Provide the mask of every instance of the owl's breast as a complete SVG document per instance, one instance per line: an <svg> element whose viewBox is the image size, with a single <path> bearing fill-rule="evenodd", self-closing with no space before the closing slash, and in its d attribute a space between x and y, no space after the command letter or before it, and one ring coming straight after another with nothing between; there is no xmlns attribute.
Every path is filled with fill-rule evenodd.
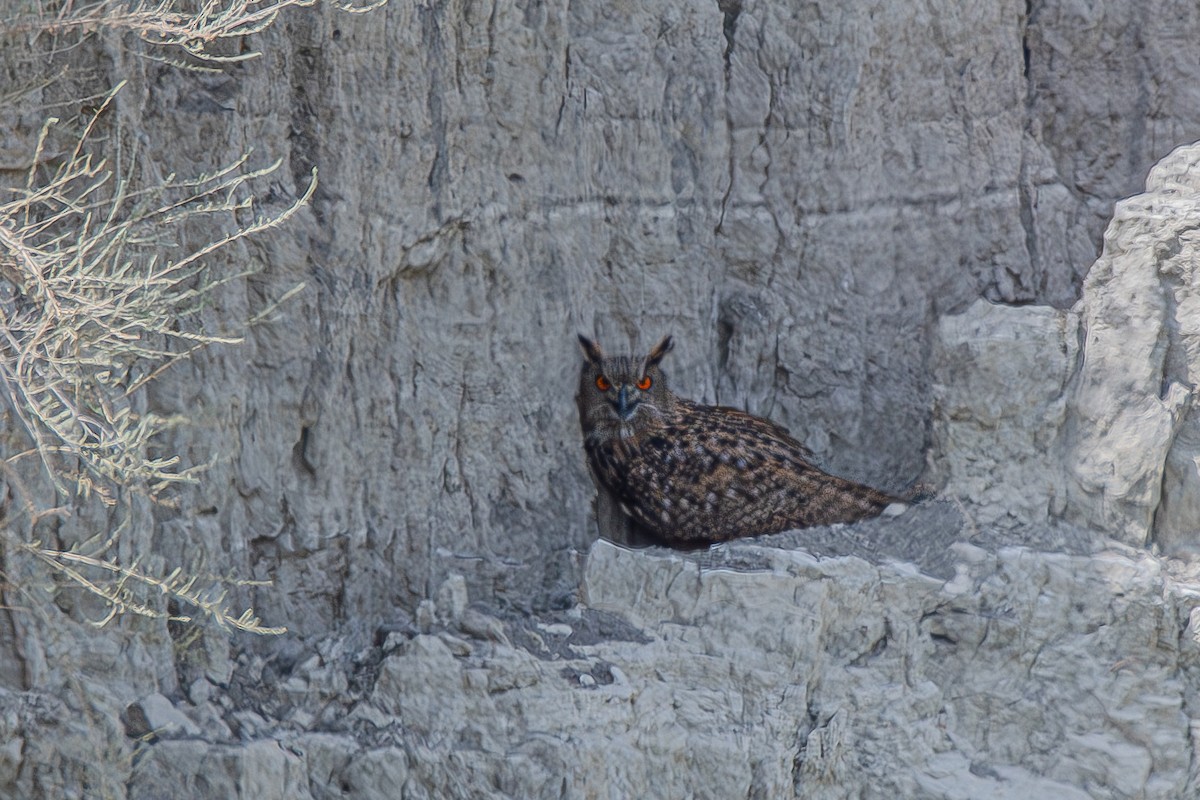
<svg viewBox="0 0 1200 800"><path fill-rule="evenodd" d="M686 432L664 428L635 437L598 442L588 448L591 465L598 479L615 494L623 509L640 523L663 536L693 538L683 531L710 531L713 519L760 490L742 475L752 466L732 443L711 442Z"/></svg>

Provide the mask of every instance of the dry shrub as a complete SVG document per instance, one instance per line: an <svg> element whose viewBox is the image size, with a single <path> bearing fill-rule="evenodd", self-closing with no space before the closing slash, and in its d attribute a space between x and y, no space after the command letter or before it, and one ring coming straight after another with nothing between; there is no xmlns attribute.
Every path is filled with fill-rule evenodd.
<svg viewBox="0 0 1200 800"><path fill-rule="evenodd" d="M205 258L236 241L283 225L313 196L316 172L301 194L281 210L262 215L255 204L254 183L274 173L279 162L255 169L245 154L214 173L139 185L92 146L96 128L121 85L102 98L70 145L54 149L47 144L62 133L58 119L48 119L40 132L24 186L0 187L0 390L29 447L0 461L0 541L11 556L27 555L58 577L103 599L109 612L97 626L125 613L164 618L167 599L181 602L218 626L259 633L281 633L285 628L264 626L250 608L237 614L226 603L227 587L253 582L192 577L177 568L164 575L140 569L138 555L127 565L112 555L125 521L68 550L44 546L34 535L40 520L70 512L71 505L93 495L119 512L134 493L163 503L165 488L199 480L202 467L181 468L177 456L150 456L155 437L185 420L135 411L134 394L176 362L213 343L236 344L241 338L204 332L188 324L213 290L250 273L211 274ZM164 0L153 2L64 0L52 11L42 4L4 20L7 33L82 37L104 29L134 34L153 58L155 50L178 48L199 62L231 60L213 50L217 44L261 31L290 6L311 6L315 0ZM181 253L167 247L189 223L222 221L224 234ZM27 459L37 459L58 500L49 504L26 487ZM267 318L303 285L299 285L241 324L243 330ZM344 10L363 11L382 6L387 0L370 0L362 4L334 3Z"/></svg>

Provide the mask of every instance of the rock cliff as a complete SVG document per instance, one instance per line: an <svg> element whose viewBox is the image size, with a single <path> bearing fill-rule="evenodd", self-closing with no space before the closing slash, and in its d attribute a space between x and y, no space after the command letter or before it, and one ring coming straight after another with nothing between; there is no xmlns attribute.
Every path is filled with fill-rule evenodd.
<svg viewBox="0 0 1200 800"><path fill-rule="evenodd" d="M1 60L10 76L66 74L0 114L0 177L21 188L47 112L127 81L102 132L134 147L136 175L201 174L249 150L264 163L284 159L270 196L295 199L316 166L321 185L295 221L213 259L213 270L258 272L223 285L194 321L212 332L238 325L301 282L306 288L238 345L210 347L165 373L134 398L139 410L187 418L157 444L208 471L167 506L137 504L118 551L127 564L271 581L236 591L287 636L256 638L158 620L123 618L96 629L104 605L5 555L6 578L31 588L0 623L0 795L151 798L616 797L1179 797L1200 792L1194 730L1200 681L1192 610L1200 583L1186 557L1200 542L1200 424L1192 407L1200 325L1195 254L1200 176L1200 136L1200 66L1183 56L1200 35L1195 4L1165 0L1085 11L1072 2L809 3L727 2L496 3L395 1L371 15L299 10L251 39L263 57L206 71L182 70L112 33L71 46L10 34ZM675 333L672 385L694 398L744 407L787 425L831 470L896 491L924 476L940 499L860 526L784 534L692 554L623 550L595 539L573 401L579 329L620 347ZM97 501L34 531L69 548L115 524ZM3 457L29 446L6 427Z"/></svg>

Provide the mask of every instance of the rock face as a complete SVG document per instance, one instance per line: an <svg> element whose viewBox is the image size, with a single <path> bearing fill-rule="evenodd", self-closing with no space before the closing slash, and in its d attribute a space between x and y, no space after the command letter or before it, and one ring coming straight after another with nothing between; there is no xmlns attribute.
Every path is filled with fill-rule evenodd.
<svg viewBox="0 0 1200 800"><path fill-rule="evenodd" d="M947 491L977 504L976 518L987 523L1009 518L1028 523L1063 516L1134 545L1155 543L1172 553L1195 552L1200 521L1200 475L1195 380L1200 371L1200 284L1194 228L1200 220L1200 146L1179 147L1150 172L1145 192L1117 203L1103 253L1085 280L1081 299L1070 313L1045 307L999 307L980 300L965 313L941 319L933 352L935 446L930 455L930 476Z"/></svg>
<svg viewBox="0 0 1200 800"><path fill-rule="evenodd" d="M376 15L295 14L253 41L263 57L219 74L199 74L131 56L111 42L87 45L106 68L72 71L73 84L49 88L9 123L7 153L32 153L41 122L37 109L128 78L116 109L123 130L146 132L138 151L146 174L214 170L246 150L286 160L277 194L294 197L315 165L322 181L311 210L289 229L251 242L229 260L266 268L253 281L232 283L201 316L210 331L234 325L301 281L308 288L242 346L212 349L158 381L145 399L148 409L193 420L162 446L193 464L215 462L202 487L181 496L182 519L158 516L151 539L164 562L213 572L273 577L278 587L250 598L267 619L287 620L306 637L417 605L450 573L463 574L475 593L520 607L566 601L578 583L579 552L594 536L587 511L590 492L570 401L577 329L596 334L615 349L674 332L673 383L698 399L743 406L787 424L832 471L895 491L918 479L926 462L931 380L926 362L939 319L978 300L1069 307L1097 247L1088 220L1137 187L1145 169L1179 140L1187 115L1114 140L1076 141L1094 109L1073 106L1078 84L1100 98L1124 89L1126 56L1106 48L1108 83L1095 82L1095 50L1063 7L1043 6L1027 21L1020 3L943 3L919 14L904 4L787 8L773 3L624 3L593 12L562 2L527 12L452 1L432 6L398 2ZM1135 67L1145 85L1194 85L1166 55ZM10 57L55 69L70 53L48 57L23 44ZM1118 15L1088 29L1115 37L1129 21ZM1134 159L1095 184L1094 166L1115 161ZM24 164L13 156L12 181L24 181Z"/></svg>
<svg viewBox="0 0 1200 800"><path fill-rule="evenodd" d="M1066 492L1061 445L1067 405L1067 386L1078 364L1077 318L1073 313L1044 306L1015 307L995 305L980 299L962 314L943 317L939 324L932 359L934 385L933 448L930 455L929 479L947 496L964 498L976 506L976 519L988 524L1005 520L1040 523L1063 512Z"/></svg>
<svg viewBox="0 0 1200 800"><path fill-rule="evenodd" d="M946 490L981 505L978 517L988 523L1007 516L1031 523L1060 515L1134 545L1155 543L1172 553L1195 553L1200 545L1200 415L1195 408L1196 380L1200 372L1200 262L1195 229L1200 220L1200 144L1177 148L1150 171L1145 192L1118 202L1104 239L1104 250L1084 282L1081 299L1070 313L1044 307L1002 308L979 301L965 313L941 319L933 356L935 447L930 456L931 473Z"/></svg>
<svg viewBox="0 0 1200 800"><path fill-rule="evenodd" d="M1178 798L1195 791L1189 705L1200 649L1185 628L1194 584L1179 585L1154 557L1130 549L1081 557L1004 547L994 554L964 543L953 547L958 570L951 581L930 578L908 564L872 564L855 556L819 560L803 552L741 541L704 556L629 550L597 541L588 557L582 607L534 621L496 623L496 635L471 634L464 618L446 617L446 625L394 634L369 662L372 679L353 702L343 695L334 714L319 708L316 693L292 693L294 705L325 717L321 734L278 722L273 738L235 747L196 739L155 744L133 770L130 797L153 799L180 785L189 797L212 798L257 792L261 797L526 797L979 798ZM932 526L926 534L948 541L964 530Z"/></svg>
<svg viewBox="0 0 1200 800"><path fill-rule="evenodd" d="M116 550L126 564L270 580L239 595L288 636L261 640L131 618L93 629L108 609L89 595L63 590L5 550L5 581L30 588L0 616L0 796L577 797L1178 797L1196 793L1196 657L1188 569L1106 540L1186 552L1198 544L1200 424L1188 401L1200 369L1195 239L1198 147L1175 150L1137 190L1152 163L1200 135L1200 64L1181 56L1200 35L1194 2L1110 3L1099 20L1069 2L773 3L763 1L509 4L445 0L350 16L313 8L251 38L263 57L207 73L183 70L108 36L71 47L3 32L6 75L69 74L0 115L0 178L23 188L46 112L128 81L101 133L135 142L137 176L214 171L246 151L285 163L267 202L295 197L315 166L322 182L312 205L290 227L240 245L212 267L261 272L227 284L194 320L211 332L238 325L302 281L307 288L239 346L210 348L167 373L132 400L137 410L188 417L160 446L210 470L171 507L139 505ZM624 551L595 541L573 396L579 329L618 349L673 332L672 385L694 398L744 407L785 424L833 471L895 491L927 472L946 500L862 526L785 535L702 554ZM64 548L110 530L108 512L96 502L45 522L36 534ZM8 424L0 432L0 458L29 447Z"/></svg>
<svg viewBox="0 0 1200 800"><path fill-rule="evenodd" d="M431 6L395 2L378 15L295 14L253 41L263 57L217 75L186 72L96 42L88 52L109 65L37 99L7 137L32 153L41 122L36 107L97 92L86 80L132 80L117 105L123 130L146 132L138 151L148 174L214 170L251 147L264 161L285 158L278 194L295 197L315 165L321 182L310 212L287 230L250 242L229 260L266 268L253 281L232 283L202 315L209 330L234 325L301 281L308 288L241 346L211 350L159 380L146 399L149 409L193 420L163 445L192 464L215 462L202 488L180 498L184 519L160 519L153 538L163 562L274 579L279 587L252 598L265 618L285 620L307 637L414 606L450 573L463 574L475 593L518 606L562 602L579 582L578 552L591 542L590 495L570 399L578 357L572 334L583 329L618 349L674 332L673 384L698 399L747 407L787 425L834 472L897 491L924 470L930 387L925 361L937 319L978 299L1069 306L1096 251L1070 170L1056 172L1050 146L1029 130L1028 97L1022 3L942 3L918 14L905 4L785 7L770 2L612 3L597 11L562 2L528 10L453 0ZM1037 22L1029 69L1059 55L1042 41L1059 42ZM1101 210L1137 184L1117 182ZM1137 178L1168 148L1143 157Z"/></svg>
<svg viewBox="0 0 1200 800"><path fill-rule="evenodd" d="M1104 251L1087 278L1078 308L1085 332L1084 359L1070 398L1071 441L1066 453L1074 516L1138 545L1153 540L1170 550L1195 552L1200 545L1200 413L1193 406L1200 365L1200 258L1196 229L1200 222L1200 147L1179 147L1149 173L1145 193L1118 203L1105 238Z"/></svg>

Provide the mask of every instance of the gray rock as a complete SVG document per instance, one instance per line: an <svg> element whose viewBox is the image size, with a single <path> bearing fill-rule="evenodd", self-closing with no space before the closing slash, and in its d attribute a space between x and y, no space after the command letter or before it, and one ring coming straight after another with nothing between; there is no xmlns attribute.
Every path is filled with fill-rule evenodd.
<svg viewBox="0 0 1200 800"><path fill-rule="evenodd" d="M135 738L150 736L162 738L187 738L199 736L201 730L185 714L174 706L169 699L158 693L152 693L126 708L125 718L126 734Z"/></svg>
<svg viewBox="0 0 1200 800"><path fill-rule="evenodd" d="M436 601L436 616L439 623L443 625L451 625L460 621L468 603L468 592L465 578L461 575L454 574L447 577L438 590Z"/></svg>
<svg viewBox="0 0 1200 800"><path fill-rule="evenodd" d="M965 313L942 318L934 351L934 448L930 454L930 477L950 495L969 499L973 518L986 525L1009 517L1033 525L1060 516L1136 546L1154 542L1173 553L1200 551L1196 522L1200 517L1200 412L1194 411L1194 376L1200 372L1200 281L1193 266L1200 259L1191 229L1200 217L1200 144L1179 148L1151 171L1144 193L1119 202L1106 235L1105 251L1086 278L1082 298L1072 313L1041 307L1006 308L977 303Z"/></svg>
<svg viewBox="0 0 1200 800"><path fill-rule="evenodd" d="M1067 384L1077 367L1077 320L1073 314L1043 306L999 306L980 299L962 314L941 318L933 353L934 397L933 424L934 446L929 455L929 479L940 487L941 495L963 498L972 504L972 514L979 523L990 524L1008 517L1027 523L1043 523L1063 510L1067 498L1060 440L1065 416Z"/></svg>
<svg viewBox="0 0 1200 800"><path fill-rule="evenodd" d="M1200 593L1200 573L1131 549L1076 556L1009 547L954 546L954 579L940 581L892 558L818 557L748 539L708 553L683 554L657 549L635 551L597 541L588 557L578 627L598 611L620 616L638 635L593 639L562 661L489 639L458 655L436 635L418 635L384 656L368 693L347 716L344 733L284 736L282 750L272 742L253 742L254 752L205 745L185 756L158 743L135 767L132 786L139 791L171 782L189 788L218 763L221 788L239 785L260 759L274 796L301 771L313 797L468 796L581 797L597 795L818 797L1181 797L1194 789L1189 702L1200 652L1187 613ZM542 631L560 624L548 618L532 626Z"/></svg>
<svg viewBox="0 0 1200 800"><path fill-rule="evenodd" d="M436 604L431 600L423 600L418 605L416 612L416 623L419 629L423 632L429 632L433 626L437 615L436 610Z"/></svg>
<svg viewBox="0 0 1200 800"><path fill-rule="evenodd" d="M212 684L207 680L203 678L198 678L191 683L187 688L188 699L193 705L198 706L202 705L208 702L212 695Z"/></svg>
<svg viewBox="0 0 1200 800"><path fill-rule="evenodd" d="M1146 544L1152 537L1173 552L1198 549L1195 511L1200 508L1200 416L1192 410L1195 377L1200 372L1200 277L1195 268L1198 255L1194 229L1200 217L1199 145L1179 148L1151 171L1144 193L1119 202L1105 236L1105 250L1088 275L1077 310L1084 333L1082 363L1068 398L1066 452L1070 516L1133 544Z"/></svg>
<svg viewBox="0 0 1200 800"><path fill-rule="evenodd" d="M217 742L231 742L234 738L231 728L225 721L222 711L214 703L208 702L197 707L189 713L189 718L193 720L200 729L202 738L208 741Z"/></svg>
<svg viewBox="0 0 1200 800"><path fill-rule="evenodd" d="M706 569L690 560L624 551L603 543L594 546L585 584L590 605L621 609L657 636L644 650L684 648L692 657L647 655L673 699L663 706L683 710L688 694L705 710L684 726L691 734L728 710L764 727L799 732L796 774L778 775L768 796L789 796L793 776L806 796L914 796L942 781L949 795L1020 797L1023 786L1042 796L1057 787L1088 786L1092 796L1124 797L1144 790L1160 797L1178 796L1188 782L1190 762L1183 684L1174 678L1181 654L1170 648L1146 659L1149 640L1180 641L1175 617L1161 605L1166 576L1153 558L1110 554L1098 558L1043 555L1019 548L1003 550L988 564L963 565L971 581L951 592L926 579L851 558L817 561L803 554L772 550L773 570L753 573ZM778 752L779 764L792 764L781 750L788 738L760 737L755 725L739 729L759 758ZM1120 614L1125 622L1097 637L1092 625L1114 614L1113 601L1087 587L1121 585ZM638 682L637 659L609 657ZM739 675L732 683L708 678L709 670ZM783 701L755 700L759 685L766 696L779 691ZM903 774L884 774L884 764L906 764ZM1129 732L1124 721L1134 717L1147 727ZM1090 697L1105 698L1102 710L1088 707ZM686 782L663 795L687 793ZM784 685L801 692L791 703ZM1042 735L1056 744L1043 754ZM730 753L722 764L738 764L739 756ZM1137 669L1127 660L1137 652Z"/></svg>
<svg viewBox="0 0 1200 800"><path fill-rule="evenodd" d="M508 644L508 640L501 621L472 609L468 609L463 615L459 627L464 633L474 638L481 639L488 639Z"/></svg>
<svg viewBox="0 0 1200 800"><path fill-rule="evenodd" d="M202 76L115 58L119 76L89 67L85 74L130 80L127 128L146 132L145 158L167 171L214 169L252 145L261 161L286 160L275 190L280 199L297 195L311 165L320 168L321 185L312 206L287 227L226 255L231 265L265 268L253 280L231 282L198 317L201 324L222 331L302 281L307 289L239 347L211 349L164 375L143 398L149 410L193 420L160 443L190 464L215 462L203 485L180 495L182 515L138 534L169 564L205 563L213 573L273 577L275 585L244 593L264 618L320 638L353 619L369 625L398 606L411 612L453 573L465 577L473 598L517 606L563 603L579 582L579 556L594 536L588 510L591 493L570 401L578 355L571 334L582 328L618 350L671 329L679 343L669 368L679 390L699 399L743 406L787 424L832 470L892 489L903 489L924 470L931 381L925 363L939 317L978 300L1069 306L1099 238L1078 221L1111 203L1126 187L1079 192L1074 171L1057 171L1056 154L1090 123L1051 135L1030 128L1026 102L1059 89L1026 77L1024 5L941 2L921 16L898 4L821 10L758 2L682 5L658 1L623 5L619 16L559 5L527 13L506 6L484 20L461 1L433 10L402 3L362 17L310 10L264 36L263 57L233 76ZM1049 45L1076 34L1057 32L1049 8L1036 21L1034 64L1095 63L1095 50L1055 51ZM1144 85L1184 79L1185 66L1164 59ZM1097 164L1127 152L1126 138L1086 150ZM1132 151L1142 172L1158 157L1148 138Z"/></svg>
<svg viewBox="0 0 1200 800"><path fill-rule="evenodd" d="M309 780L303 758L288 751L274 741L256 741L237 746L210 744L199 740L163 741L148 749L139 761L128 786L128 800L159 800L164 797L185 797L197 800L223 800L236 797L254 798L258 800L315 800L309 788Z"/></svg>
<svg viewBox="0 0 1200 800"><path fill-rule="evenodd" d="M420 635L386 657L364 707L389 724L355 735L306 735L288 740L284 750L302 762L314 796L352 786L356 797L417 796L579 797L640 792L645 796L882 797L1180 797L1193 788L1188 696L1199 647L1180 626L1200 579L1195 570L1172 577L1154 557L1133 551L1074 557L1012 547L989 553L965 546L955 581L944 583L898 563L876 564L854 557L821 559L748 541L728 545L729 561L714 567L703 554L685 555L659 550L632 551L598 541L588 559L584 590L589 606L622 615L643 632L642 640L598 640L565 664L496 642L458 658L437 637Z"/></svg>
<svg viewBox="0 0 1200 800"><path fill-rule="evenodd" d="M359 750L358 744L351 737L320 733L308 733L282 743L286 750L301 758L307 770L309 785L315 800L323 800L344 797L348 771L353 758Z"/></svg>
<svg viewBox="0 0 1200 800"><path fill-rule="evenodd" d="M241 709L233 712L230 716L230 720L234 728L234 732L244 741L250 741L260 737L270 732L270 725L263 715L255 711L247 709Z"/></svg>
<svg viewBox="0 0 1200 800"><path fill-rule="evenodd" d="M395 797L405 787L408 775L407 756L403 750L395 747L385 747L363 751L354 756L345 771L345 777L349 799L354 800L380 800L384 798Z"/></svg>
<svg viewBox="0 0 1200 800"><path fill-rule="evenodd" d="M4 744L0 757L0 797L55 797L122 796L133 754L133 742L127 738L114 707L118 703L101 685L83 677L72 691L65 691L59 696L43 692L16 692L0 689L0 739Z"/></svg>

